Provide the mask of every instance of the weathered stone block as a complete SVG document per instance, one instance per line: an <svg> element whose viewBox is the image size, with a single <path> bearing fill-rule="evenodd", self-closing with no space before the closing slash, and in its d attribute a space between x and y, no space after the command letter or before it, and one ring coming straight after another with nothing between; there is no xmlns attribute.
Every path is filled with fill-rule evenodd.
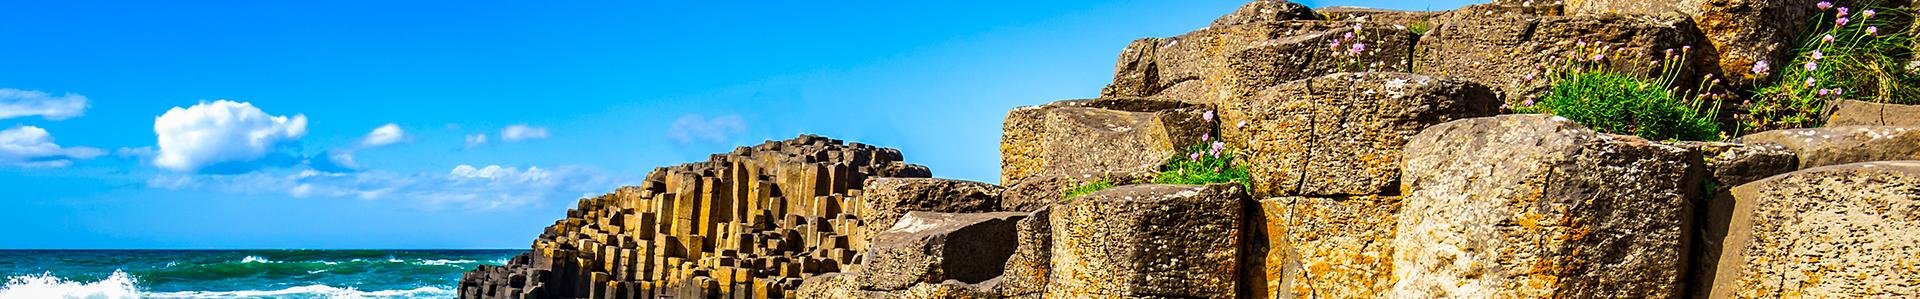
<svg viewBox="0 0 1920 299"><path fill-rule="evenodd" d="M1801 169L1861 162L1877 161L1920 160L1920 127L1882 126L1849 126L1766 131L1741 137L1739 143L1774 145L1796 154Z"/></svg>
<svg viewBox="0 0 1920 299"><path fill-rule="evenodd" d="M1706 178L1712 189L1702 188L1709 194L1695 198L1696 220L1693 228L1703 243L1690 247L1690 282L1688 290L1692 298L1707 298L1718 259L1722 253L1717 244L1726 236L1728 219L1732 216L1734 202L1731 191L1733 187L1795 170L1796 160L1794 154L1773 146L1718 142L1676 142L1670 144L1701 153Z"/></svg>
<svg viewBox="0 0 1920 299"><path fill-rule="evenodd" d="M1652 142L1636 137L1597 133L1561 118L1541 115L1508 115L1456 121L1434 126L1413 137L1406 147L1405 182L1410 188L1400 213L1393 246L1394 297L1612 297L1667 298L1682 296L1681 280L1689 238L1690 203L1701 185L1697 172L1698 154L1684 149Z"/></svg>
<svg viewBox="0 0 1920 299"><path fill-rule="evenodd" d="M1920 106L1877 103L1854 100L1841 100L1834 108L1825 125L1830 127L1853 126L1920 126Z"/></svg>
<svg viewBox="0 0 1920 299"><path fill-rule="evenodd" d="M1346 197L1282 197L1260 200L1256 215L1249 215L1249 233L1253 235L1245 247L1249 252L1242 280L1252 298L1366 298L1385 297L1393 284L1392 246L1400 203L1399 197L1370 195Z"/></svg>
<svg viewBox="0 0 1920 299"><path fill-rule="evenodd" d="M1678 52L1684 47L1698 44L1702 38L1687 17L1678 13L1658 15L1548 16L1507 13L1495 13L1470 7L1436 18L1437 26L1419 40L1419 52L1414 55L1414 71L1419 73L1458 77L1491 86L1510 103L1541 96L1551 83L1545 71L1549 67L1561 65L1567 59L1591 59L1591 54L1575 50L1587 42L1586 48L1608 47L1609 51L1603 58L1613 69L1635 74L1652 75L1657 73L1648 67L1648 62L1663 57L1668 48ZM1679 82L1694 82L1693 68L1683 69ZM1689 55L1705 56L1698 51L1690 51Z"/></svg>
<svg viewBox="0 0 1920 299"><path fill-rule="evenodd" d="M1241 96L1274 84L1339 72L1358 71L1399 71L1407 69L1413 43L1412 33L1393 25L1359 21L1326 21L1307 11L1290 10L1270 3L1256 2L1215 22L1213 26L1174 37L1139 39L1124 48L1117 62L1114 81L1102 91L1102 97L1151 97L1200 104L1219 105L1237 100ZM1248 9L1265 11L1259 14L1247 14Z"/></svg>
<svg viewBox="0 0 1920 299"><path fill-rule="evenodd" d="M1042 208L1028 214L1026 218L1016 221L1014 236L1016 243L1013 254L1006 261L1003 274L995 288L1002 296L1011 297L1044 295L1047 287L1051 259L1052 241L1050 218L1051 208Z"/></svg>
<svg viewBox="0 0 1920 299"><path fill-rule="evenodd" d="M999 199L1002 188L991 184L970 181L926 178L875 178L866 180L864 192L856 201L855 216L869 225L848 232L849 238L869 241L910 211L922 211L948 213L992 212L998 210Z"/></svg>
<svg viewBox="0 0 1920 299"><path fill-rule="evenodd" d="M1807 169L1739 186L1733 190L1735 202L1726 237L1716 244L1723 248L1713 280L1705 285L1711 285L1711 298L1796 297L1838 298L1887 297L1920 297L1920 255L1920 197L1920 161L1893 161L1848 164Z"/></svg>
<svg viewBox="0 0 1920 299"><path fill-rule="evenodd" d="M1245 128L1236 123L1223 126L1227 142L1244 144L1244 158L1253 179L1253 194L1257 196L1398 194L1401 150L1407 138L1430 126L1448 121L1496 114L1500 103L1487 87L1467 81L1402 73L1341 73L1288 83L1267 89L1248 99L1223 106L1222 113L1227 119L1247 120Z"/></svg>
<svg viewBox="0 0 1920 299"><path fill-rule="evenodd" d="M951 279L967 283L978 283L1000 276L1004 271L1004 264L1017 248L1016 223L1026 218L1028 214L1017 212L982 213L939 213L914 211L908 213L890 228L875 237L863 270L868 287L875 290L902 290L919 283L937 283Z"/></svg>
<svg viewBox="0 0 1920 299"><path fill-rule="evenodd" d="M1410 30L1417 26L1427 26L1429 30L1432 25L1430 20L1444 13L1439 11L1407 11L1344 6L1326 7L1314 11L1331 20L1343 20L1385 25L1392 28Z"/></svg>
<svg viewBox="0 0 1920 299"><path fill-rule="evenodd" d="M1757 61L1768 61L1777 65L1783 64L1788 53L1797 46L1799 35L1808 29L1807 20L1818 12L1814 4L1820 0L1677 0L1655 1L1605 0L1567 1L1567 13L1577 15L1639 14L1658 14L1676 12L1691 17L1708 42L1699 49L1707 51L1703 61L1718 69L1718 73L1734 75L1728 83L1739 85L1749 84L1758 79L1749 70Z"/></svg>
<svg viewBox="0 0 1920 299"><path fill-rule="evenodd" d="M1095 99L1057 102L1048 105L1023 107L1010 111L1005 122L1002 143L1002 184L1011 186L1028 178L1046 176L1065 177L1078 181L1089 181L1109 176L1140 177L1154 172L1181 149L1199 143L1199 138L1211 129L1211 124L1201 119L1205 109L1172 103L1135 99Z"/></svg>
<svg viewBox="0 0 1920 299"><path fill-rule="evenodd" d="M1234 184L1208 185L1134 185L1117 187L1089 194L1058 206L1051 216L1053 242L1051 275L1046 298L1124 297L1235 298L1243 203L1249 200L1239 186Z"/></svg>

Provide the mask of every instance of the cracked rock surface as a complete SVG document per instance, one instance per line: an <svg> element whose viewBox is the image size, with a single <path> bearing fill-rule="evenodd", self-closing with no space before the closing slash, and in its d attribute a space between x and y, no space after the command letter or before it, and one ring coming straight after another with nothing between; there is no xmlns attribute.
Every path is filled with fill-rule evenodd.
<svg viewBox="0 0 1920 299"><path fill-rule="evenodd" d="M1669 298L1681 296L1680 276L1685 265L1686 226L1691 215L1688 204L1701 182L1692 172L1699 154L1631 136L1601 134L1557 117L1534 115L1506 115L1455 121L1435 126L1414 137L1407 147L1406 180L1410 190L1403 204L1394 241L1393 271L1396 282L1389 297L1606 297Z"/></svg>
<svg viewBox="0 0 1920 299"><path fill-rule="evenodd" d="M1300 195L1317 196L1399 194L1401 152L1409 137L1430 126L1448 121L1496 114L1500 103L1486 86L1462 80L1403 73L1339 73L1290 82L1261 91L1257 96L1222 107L1223 118L1249 120L1244 128L1235 123L1223 125L1225 141L1244 144L1246 164L1253 179L1253 194L1258 197Z"/></svg>
<svg viewBox="0 0 1920 299"><path fill-rule="evenodd" d="M1920 297L1920 237L1920 197L1920 160L1858 163L1807 169L1736 187L1733 192L1736 202L1717 270L1711 283L1713 298L1744 297L1809 297L1832 298L1889 297Z"/></svg>

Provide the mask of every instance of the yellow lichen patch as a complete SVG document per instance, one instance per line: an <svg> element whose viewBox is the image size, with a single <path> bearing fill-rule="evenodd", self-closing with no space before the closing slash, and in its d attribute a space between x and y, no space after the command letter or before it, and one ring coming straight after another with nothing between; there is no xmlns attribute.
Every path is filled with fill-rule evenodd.
<svg viewBox="0 0 1920 299"><path fill-rule="evenodd" d="M1536 230L1540 228L1539 221L1545 216L1537 213L1525 212L1517 218L1517 222L1523 227L1530 230Z"/></svg>

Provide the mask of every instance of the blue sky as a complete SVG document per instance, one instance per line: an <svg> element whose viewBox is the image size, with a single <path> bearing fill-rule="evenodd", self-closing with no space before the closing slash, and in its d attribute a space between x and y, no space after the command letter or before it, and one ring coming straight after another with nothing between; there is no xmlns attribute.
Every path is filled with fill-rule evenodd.
<svg viewBox="0 0 1920 299"><path fill-rule="evenodd" d="M1092 96L1109 80L1118 50L1134 38L1175 35L1198 28L1243 1L1177 1L975 1L962 4L883 1L817 3L526 1L199 1L190 4L119 1L43 1L10 3L0 14L0 95L0 191L0 227L5 227L0 248L520 248L578 198L636 181L654 167L692 161L740 145L810 133L902 149L909 161L930 166L937 177L997 181L1000 122L1010 107ZM1442 10L1463 4L1455 2L1350 3L1308 3Z"/></svg>

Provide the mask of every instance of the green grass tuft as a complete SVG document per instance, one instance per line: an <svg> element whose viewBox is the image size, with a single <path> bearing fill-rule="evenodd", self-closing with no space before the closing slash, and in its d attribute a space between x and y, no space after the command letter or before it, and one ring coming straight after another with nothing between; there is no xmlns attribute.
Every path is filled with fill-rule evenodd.
<svg viewBox="0 0 1920 299"><path fill-rule="evenodd" d="M1251 188L1250 176L1245 166L1234 162L1235 155L1232 150L1221 150L1217 156L1210 154L1208 144L1192 146L1185 154L1170 159L1159 174L1153 179L1153 183L1168 184L1196 184L1237 183L1246 188ZM1196 160L1191 153L1198 153Z"/></svg>
<svg viewBox="0 0 1920 299"><path fill-rule="evenodd" d="M1712 109L1703 108L1705 100L1697 98L1690 100L1675 95L1661 84L1640 79L1634 76L1606 71L1576 72L1554 83L1546 96L1537 104L1514 108L1517 113L1546 113L1561 116L1601 132L1634 135L1654 140L1679 140L1702 141L1719 139L1719 127Z"/></svg>
<svg viewBox="0 0 1920 299"><path fill-rule="evenodd" d="M1107 179L1100 179L1090 182L1071 188L1062 191L1062 200L1070 199L1109 188L1115 187L1115 184L1111 181Z"/></svg>
<svg viewBox="0 0 1920 299"><path fill-rule="evenodd" d="M1910 18L1905 11L1872 5L1853 8L1846 24L1837 24L1839 7L1820 11L1817 17L1812 18L1811 28L1787 63L1774 62L1762 72L1756 67L1754 75L1763 79L1776 79L1758 87L1740 124L1744 131L1753 132L1777 129L1815 127L1822 126L1833 105L1844 98L1885 103L1910 104L1920 100L1920 77L1905 70L1904 65L1912 52L1911 36L1898 20ZM1875 11L1875 16L1868 17L1864 14L1869 10ZM1876 32L1868 33L1870 27Z"/></svg>

